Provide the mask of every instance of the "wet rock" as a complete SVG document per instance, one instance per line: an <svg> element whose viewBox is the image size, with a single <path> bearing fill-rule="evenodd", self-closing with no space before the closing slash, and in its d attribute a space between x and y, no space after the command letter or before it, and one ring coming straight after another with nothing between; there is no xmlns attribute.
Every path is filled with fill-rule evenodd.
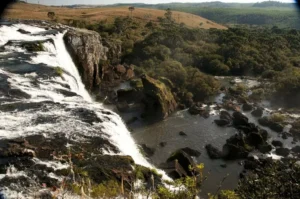
<svg viewBox="0 0 300 199"><path fill-rule="evenodd" d="M300 153L300 146L296 146L292 148L291 151L298 154Z"/></svg>
<svg viewBox="0 0 300 199"><path fill-rule="evenodd" d="M195 115L202 114L205 112L205 108L197 106L198 105L193 105L193 106L188 109L190 110L188 110L191 115Z"/></svg>
<svg viewBox="0 0 300 199"><path fill-rule="evenodd" d="M129 125L133 123L138 120L138 117L133 117L127 121L126 122L127 125Z"/></svg>
<svg viewBox="0 0 300 199"><path fill-rule="evenodd" d="M265 140L264 139L260 133L252 132L247 136L247 143L252 146L255 146L256 148L261 145L264 144Z"/></svg>
<svg viewBox="0 0 300 199"><path fill-rule="evenodd" d="M154 155L155 151L155 149L147 146L146 144L142 144L141 146L147 157L150 157Z"/></svg>
<svg viewBox="0 0 300 199"><path fill-rule="evenodd" d="M282 135L282 139L288 139L289 133L285 132L283 132Z"/></svg>
<svg viewBox="0 0 300 199"><path fill-rule="evenodd" d="M281 124L276 123L272 122L269 127L271 129L276 132L282 132L284 128Z"/></svg>
<svg viewBox="0 0 300 199"><path fill-rule="evenodd" d="M91 125L93 125L93 123L99 123L103 121L99 118L98 118L97 114L94 111L87 109L82 108L72 109L73 114L79 117L81 121L85 122Z"/></svg>
<svg viewBox="0 0 300 199"><path fill-rule="evenodd" d="M220 119L222 120L226 120L231 121L232 119L232 117L229 112L225 111L221 111L220 114Z"/></svg>
<svg viewBox="0 0 300 199"><path fill-rule="evenodd" d="M253 111L250 113L255 117L262 117L263 113L263 110L265 109L259 107L257 108Z"/></svg>
<svg viewBox="0 0 300 199"><path fill-rule="evenodd" d="M18 29L17 31L23 34L31 34L31 32L21 29Z"/></svg>
<svg viewBox="0 0 300 199"><path fill-rule="evenodd" d="M223 168L227 168L227 164L221 164L220 166Z"/></svg>
<svg viewBox="0 0 300 199"><path fill-rule="evenodd" d="M128 103L133 103L140 102L142 100L143 94L139 91L138 91L135 89L119 89L117 92L117 97L119 102L124 102L124 101Z"/></svg>
<svg viewBox="0 0 300 199"><path fill-rule="evenodd" d="M223 153L218 149L210 144L209 144L205 146L208 156L212 159L219 159L223 157Z"/></svg>
<svg viewBox="0 0 300 199"><path fill-rule="evenodd" d="M243 111L251 111L253 109L253 105L249 104L250 103L247 103L243 104L243 108L242 106Z"/></svg>
<svg viewBox="0 0 300 199"><path fill-rule="evenodd" d="M223 147L223 150L222 150L224 158L227 159L240 159L245 158L248 156L249 152L253 150L253 146L246 142L249 138L246 137L241 133L234 135L228 139L227 138L226 143Z"/></svg>
<svg viewBox="0 0 300 199"><path fill-rule="evenodd" d="M264 153L268 153L272 150L272 146L268 144L269 145L262 145L258 147L260 148L258 148L260 152L266 154Z"/></svg>
<svg viewBox="0 0 300 199"><path fill-rule="evenodd" d="M76 65L82 78L82 80L87 90L91 91L95 87L99 85L101 80L99 74L103 74L102 71L99 71L99 64L100 60L107 60L106 54L108 49L102 45L100 36L97 32L80 29L73 29L69 29L67 33L64 35L64 39L66 46Z"/></svg>
<svg viewBox="0 0 300 199"><path fill-rule="evenodd" d="M247 126L249 125L248 118L240 112L237 112L237 111L233 113L233 124L236 126Z"/></svg>
<svg viewBox="0 0 300 199"><path fill-rule="evenodd" d="M127 112L131 109L130 108L127 102L118 102L116 105L117 108L119 112Z"/></svg>
<svg viewBox="0 0 300 199"><path fill-rule="evenodd" d="M287 157L290 153L290 149L286 148L277 148L276 150L276 154L280 156Z"/></svg>
<svg viewBox="0 0 300 199"><path fill-rule="evenodd" d="M188 135L182 131L180 131L179 134L180 136L184 136L184 137Z"/></svg>
<svg viewBox="0 0 300 199"><path fill-rule="evenodd" d="M37 118L33 119L32 122L37 125L42 124L52 124L56 123L59 119L59 117L57 116L52 115L51 117L51 115L47 116L46 116L41 115L37 116Z"/></svg>
<svg viewBox="0 0 300 199"><path fill-rule="evenodd" d="M270 121L269 121L268 117L262 117L264 118L259 118L258 121L260 125L265 126L269 126L270 125Z"/></svg>
<svg viewBox="0 0 300 199"><path fill-rule="evenodd" d="M145 97L145 101L144 101L146 106L145 108L145 112L149 115L154 116L158 119L164 119L177 109L177 104L172 93L171 92L163 83L150 77L146 75L143 75L141 79L142 79L144 90Z"/></svg>
<svg viewBox="0 0 300 199"><path fill-rule="evenodd" d="M186 148L179 149L185 152L186 153L191 156L198 157L201 155L201 154L202 153L197 150L192 149L188 147L184 147Z"/></svg>
<svg viewBox="0 0 300 199"><path fill-rule="evenodd" d="M282 132L284 128L281 124L271 121L269 118L265 117L258 119L258 121L260 125L269 127L271 129L276 132Z"/></svg>
<svg viewBox="0 0 300 199"><path fill-rule="evenodd" d="M67 90L61 89L56 89L57 92L62 94L67 97L71 97L78 96L78 94Z"/></svg>
<svg viewBox="0 0 300 199"><path fill-rule="evenodd" d="M222 127L225 126L229 125L230 123L231 122L225 119L220 119L218 120L214 120L214 121L217 125Z"/></svg>
<svg viewBox="0 0 300 199"><path fill-rule="evenodd" d="M231 102L226 102L225 104L224 102L223 108L227 110L234 111L241 111L239 106Z"/></svg>
<svg viewBox="0 0 300 199"><path fill-rule="evenodd" d="M273 146L278 147L282 147L283 145L283 143L282 142L277 140L273 140L272 143Z"/></svg>
<svg viewBox="0 0 300 199"><path fill-rule="evenodd" d="M167 144L167 142L161 142L158 144L162 147L165 147Z"/></svg>
<svg viewBox="0 0 300 199"><path fill-rule="evenodd" d="M174 169L171 173L170 171L171 177L176 178L178 178L184 176L192 176L192 174L189 168L191 164L193 167L195 164L194 160L192 159L190 155L189 155L185 152L181 150L178 150L172 154L167 160L167 163L171 163L173 165Z"/></svg>

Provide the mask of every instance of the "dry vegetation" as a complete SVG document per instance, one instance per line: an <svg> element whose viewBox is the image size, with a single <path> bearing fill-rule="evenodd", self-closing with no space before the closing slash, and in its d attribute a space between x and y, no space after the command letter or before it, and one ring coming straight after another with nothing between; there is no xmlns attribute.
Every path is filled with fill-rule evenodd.
<svg viewBox="0 0 300 199"><path fill-rule="evenodd" d="M47 12L55 12L59 22L64 22L64 20L69 19L85 20L89 22L96 22L100 20L105 20L112 21L115 17L122 16L130 16L130 12L127 7L110 7L88 8L71 8L52 6L47 6L34 4L20 3L15 3L9 7L4 15L5 18L22 19L50 20L47 16ZM189 27L199 27L207 29L212 28L223 29L227 28L211 21L196 15L180 12L174 11L173 16L177 23L183 23ZM164 17L165 10L148 9L142 8L136 8L133 12L133 17L138 19L150 21L158 21L156 17Z"/></svg>

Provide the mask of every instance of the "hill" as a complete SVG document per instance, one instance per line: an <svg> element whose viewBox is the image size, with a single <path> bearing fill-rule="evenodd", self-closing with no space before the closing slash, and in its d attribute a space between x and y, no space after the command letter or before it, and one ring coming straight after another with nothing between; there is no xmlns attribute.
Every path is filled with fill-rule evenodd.
<svg viewBox="0 0 300 199"><path fill-rule="evenodd" d="M20 3L15 3L9 7L4 15L5 18L22 19L50 20L47 16L48 11L55 12L57 17L58 21L63 23L69 20L81 20L89 22L89 23L98 22L101 20L111 21L115 18L121 16L125 17L131 15L129 10L127 6L109 7L83 8L58 7L56 6L47 6L34 4ZM226 27L209 20L193 14L178 11L174 11L173 14L174 18L177 23L184 23L186 26L195 28L196 27L200 27L206 29L214 28L219 29L226 29ZM136 8L133 12L133 18L145 21L149 21L158 22L158 17L163 17L166 11L162 10L143 8Z"/></svg>
<svg viewBox="0 0 300 199"><path fill-rule="evenodd" d="M300 29L300 20L296 3L283 3L275 1L270 1L258 3L226 3L215 1L217 2L191 3L174 3L150 5L146 4L135 4L134 6L138 7L149 8L164 9L169 8L173 10L190 13L204 17L208 19L216 22L220 24L229 25L236 25L236 24L260 26L277 26L281 28L293 28ZM125 4L120 4L116 6L127 5Z"/></svg>

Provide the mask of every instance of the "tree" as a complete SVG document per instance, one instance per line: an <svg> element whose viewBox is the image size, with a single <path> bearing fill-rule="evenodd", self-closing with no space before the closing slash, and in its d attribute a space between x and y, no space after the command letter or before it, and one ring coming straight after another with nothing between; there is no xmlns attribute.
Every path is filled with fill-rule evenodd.
<svg viewBox="0 0 300 199"><path fill-rule="evenodd" d="M55 12L48 12L48 16L47 14L48 18L50 18L52 21L55 17Z"/></svg>
<svg viewBox="0 0 300 199"><path fill-rule="evenodd" d="M171 22L172 20L172 12L170 8L168 8L167 10L166 8L165 18L169 21Z"/></svg>
<svg viewBox="0 0 300 199"><path fill-rule="evenodd" d="M136 8L132 6L128 8L131 13L131 19L132 17L132 13L135 9Z"/></svg>

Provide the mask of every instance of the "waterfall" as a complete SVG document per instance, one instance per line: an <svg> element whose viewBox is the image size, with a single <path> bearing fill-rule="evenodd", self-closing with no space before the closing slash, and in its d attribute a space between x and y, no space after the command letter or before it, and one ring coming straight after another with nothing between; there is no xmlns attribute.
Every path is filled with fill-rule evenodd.
<svg viewBox="0 0 300 199"><path fill-rule="evenodd" d="M71 57L66 49L63 39L65 33L49 34L39 34L45 31L45 29L23 24L16 24L9 26L0 26L0 45L5 45L9 40L28 41L45 41L43 44L45 51L31 53L18 46L5 46L4 51L0 52L0 82L2 77L7 77L7 83L10 88L20 90L20 92L30 96L30 98L24 99L15 98L12 94L9 99L4 98L3 104L11 104L15 102L21 104L22 112L14 103L8 108L17 108L11 112L0 110L0 123L4 125L0 130L0 139L8 139L28 136L33 135L42 134L46 137L56 134L64 134L67 138L75 140L82 137L106 137L107 140L119 149L120 155L128 155L132 157L136 164L151 168L155 168L142 155L133 139L119 115L110 111L105 109L101 103L94 102L85 88L78 71ZM93 122L92 126L83 122L73 112L79 108L90 111L96 115L102 122ZM41 108L34 111L26 108L30 103L40 103L47 111ZM61 68L63 72L61 77L47 75L57 67ZM37 122L41 118L59 118L52 122L45 121L41 123ZM32 34L22 34L17 30L22 29ZM164 172L159 170L165 179L170 179ZM43 162L50 167L55 163ZM56 103L48 105L45 101L52 101ZM106 152L110 155L119 155L108 151ZM42 161L34 159L36 163L42 164ZM71 96L63 95L67 91ZM4 177L0 175L0 180ZM49 41L51 38L53 42Z"/></svg>

